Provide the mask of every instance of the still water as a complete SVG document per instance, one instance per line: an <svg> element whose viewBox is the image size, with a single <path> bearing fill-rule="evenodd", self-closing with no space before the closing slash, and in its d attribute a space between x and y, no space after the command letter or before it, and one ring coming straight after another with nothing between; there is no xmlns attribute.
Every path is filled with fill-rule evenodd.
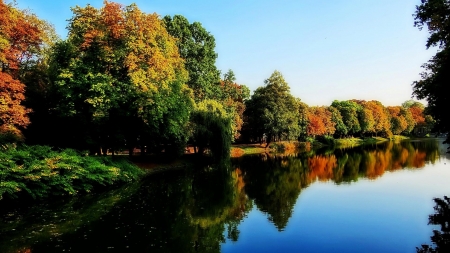
<svg viewBox="0 0 450 253"><path fill-rule="evenodd" d="M445 152L446 148L438 138L424 141L391 142L354 148L312 151L299 154L265 154L243 157L216 165L200 165L190 169L153 174L140 182L94 196L88 196L20 206L6 206L0 202L0 253L73 252L414 252L422 244L430 244L433 226L427 224L429 215L433 213L433 198L450 194L450 158Z"/></svg>

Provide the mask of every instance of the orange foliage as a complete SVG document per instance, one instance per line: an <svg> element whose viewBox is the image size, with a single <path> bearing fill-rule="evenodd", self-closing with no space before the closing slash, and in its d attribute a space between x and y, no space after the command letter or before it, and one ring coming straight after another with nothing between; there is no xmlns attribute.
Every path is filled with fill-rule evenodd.
<svg viewBox="0 0 450 253"><path fill-rule="evenodd" d="M323 107L311 107L308 109L307 116L308 119L307 134L311 136L315 136L330 135L334 134L335 130L335 124L332 120L332 114L327 108L322 106Z"/></svg>
<svg viewBox="0 0 450 253"><path fill-rule="evenodd" d="M425 166L425 162L426 154L427 153L416 150L415 154L414 154L412 162L412 166L415 168L421 168Z"/></svg>
<svg viewBox="0 0 450 253"><path fill-rule="evenodd" d="M417 126L418 125L425 124L425 119L423 113L424 109L419 107L420 106L414 106L409 108L410 111Z"/></svg>
<svg viewBox="0 0 450 253"><path fill-rule="evenodd" d="M334 155L326 156L316 156L318 155L308 158L308 166L310 170L309 177L311 181L315 180L317 178L321 181L325 181L329 180L333 178L333 169L337 167L337 160L335 156Z"/></svg>
<svg viewBox="0 0 450 253"><path fill-rule="evenodd" d="M20 136L20 131L17 129L20 127L26 127L30 123L27 114L30 111L20 104L24 99L24 85L20 82L14 79L8 74L0 72L0 133L4 133L8 132Z"/></svg>
<svg viewBox="0 0 450 253"><path fill-rule="evenodd" d="M371 179L374 179L384 174L384 172L388 169L390 164L391 164L392 155L389 149L386 151L378 151L368 152L367 155L367 159L365 164L366 166L366 176Z"/></svg>
<svg viewBox="0 0 450 253"><path fill-rule="evenodd" d="M11 5L6 5L3 0L0 0L0 64L0 71L11 70L17 70L20 63L31 58L38 48L39 49L43 42L43 32L40 28L40 21L34 16L15 8Z"/></svg>
<svg viewBox="0 0 450 253"><path fill-rule="evenodd" d="M230 156L233 157L239 157L245 154L245 151L243 149L239 148L231 148Z"/></svg>
<svg viewBox="0 0 450 253"><path fill-rule="evenodd" d="M30 110L26 109L20 103L25 99L24 95L25 87L18 79L18 72L20 65L33 57L38 53L44 42L44 31L43 26L45 22L39 20L36 16L15 8L12 4L5 4L3 0L0 0L0 133L9 133L21 138L21 133L19 128L24 128L30 123L27 114Z"/></svg>

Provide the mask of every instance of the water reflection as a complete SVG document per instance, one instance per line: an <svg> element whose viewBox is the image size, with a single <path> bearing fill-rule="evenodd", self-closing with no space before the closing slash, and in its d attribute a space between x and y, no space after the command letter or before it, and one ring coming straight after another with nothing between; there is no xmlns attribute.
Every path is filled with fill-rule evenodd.
<svg viewBox="0 0 450 253"><path fill-rule="evenodd" d="M24 215L18 208L2 208L0 224L0 252L59 252L63 251L82 252L139 252L220 252L220 246L227 238L236 242L239 238L238 225L247 212L252 209L252 203L245 194L242 173L239 169L231 169L229 161L218 168L200 168L190 171L169 172L152 176L140 184L133 185L132 189L120 189L118 193L94 200L93 203L80 203L70 202L50 210L44 205L37 206ZM46 217L36 221L32 220L35 216ZM50 227L48 234L41 232ZM74 213L78 205L83 208ZM63 215L70 212L74 215Z"/></svg>
<svg viewBox="0 0 450 253"><path fill-rule="evenodd" d="M229 241L239 241L240 232L238 227L254 206L267 215L269 221L280 231L284 230L292 217L294 207L302 190L317 181L331 181L337 184L349 184L361 178L375 179L390 171L420 168L439 159L438 141L420 142L411 141L398 143L391 142L349 149L321 150L298 154L267 154L247 156L232 160L226 160L214 166L200 166L184 171L172 171L153 175L142 182L95 197L87 197L63 201L63 203L37 205L33 207L9 207L0 205L0 252L60 252L64 251L82 252L220 252L222 243Z"/></svg>
<svg viewBox="0 0 450 253"><path fill-rule="evenodd" d="M253 199L258 209L267 214L269 219L279 231L283 230L291 217L293 208L302 189L316 181L333 181L337 184L354 182L361 178L375 179L381 176L386 172L404 169L415 169L424 167L427 162L434 163L439 157L438 145L437 141L415 142L408 141L399 143L389 142L350 149L322 150L299 154L275 155L264 154L260 155L243 157L237 160L235 166L240 165L245 174L244 179L246 183L245 190L250 198Z"/></svg>

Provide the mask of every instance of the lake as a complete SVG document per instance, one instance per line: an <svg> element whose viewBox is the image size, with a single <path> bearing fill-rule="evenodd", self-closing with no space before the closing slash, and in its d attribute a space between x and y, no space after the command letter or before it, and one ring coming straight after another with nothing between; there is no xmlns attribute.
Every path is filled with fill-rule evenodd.
<svg viewBox="0 0 450 253"><path fill-rule="evenodd" d="M416 247L430 243L430 237L435 226L428 225L428 216L433 213L433 198L450 195L450 156L445 153L447 146L442 144L443 138L392 142L341 149L329 149L287 154L260 154L223 161L215 165L202 164L189 169L156 173L139 182L91 196L50 200L27 204L11 205L0 202L0 253L72 252L416 252Z"/></svg>

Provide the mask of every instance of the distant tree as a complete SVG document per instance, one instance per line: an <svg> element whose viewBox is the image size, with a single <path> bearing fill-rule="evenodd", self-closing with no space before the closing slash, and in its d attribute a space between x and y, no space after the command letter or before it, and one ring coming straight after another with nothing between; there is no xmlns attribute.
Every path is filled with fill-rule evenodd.
<svg viewBox="0 0 450 253"><path fill-rule="evenodd" d="M306 141L308 124L309 124L308 118L309 108L307 104L303 102L299 99L297 99L298 111L299 116L298 120L299 130L300 131L299 138L300 141Z"/></svg>
<svg viewBox="0 0 450 253"><path fill-rule="evenodd" d="M344 122L341 114L338 109L332 106L330 106L327 108L331 113L331 121L334 122L335 126L335 133L333 133L341 138L346 135L347 135L348 131L347 127Z"/></svg>
<svg viewBox="0 0 450 253"><path fill-rule="evenodd" d="M398 135L405 131L407 129L408 125L408 124L405 118L401 113L402 108L403 110L405 109L400 106L389 106L387 108L390 114L391 122L390 124L392 133Z"/></svg>
<svg viewBox="0 0 450 253"><path fill-rule="evenodd" d="M219 88L220 88L220 97L217 99L223 104L226 111L231 115L232 119L232 125L231 123L233 141L239 138L241 133L240 132L242 128L243 124L243 116L245 109L245 102L250 96L250 91L247 86L241 84L237 84L235 76L233 71L229 70L224 76L223 80L221 80Z"/></svg>
<svg viewBox="0 0 450 253"><path fill-rule="evenodd" d="M450 82L450 27L449 23L450 17L450 5L448 0L422 0L420 5L416 6L416 11L414 14L415 21L413 25L421 30L426 25L430 34L426 44L427 49L431 47L438 47L438 52L427 63L423 65L424 70L421 74L421 80L413 82L413 95L419 99L426 99L428 106L428 111L432 117L436 120L436 128L440 131L450 133L450 119L448 111L450 98L448 90L448 85ZM446 140L449 141L450 137Z"/></svg>
<svg viewBox="0 0 450 253"><path fill-rule="evenodd" d="M293 108L297 108L297 102L294 97L290 94L290 88L280 72L274 71L272 75L267 79L265 81L265 86L257 88L252 96L246 103L247 110L245 112L248 126L251 130L255 137L262 137L263 133L267 135L268 145L275 138L278 140L283 139L290 140L298 138L300 129L299 130L298 117L299 119L298 111Z"/></svg>
<svg viewBox="0 0 450 253"><path fill-rule="evenodd" d="M309 107L308 120L309 123L307 129L308 135L313 137L318 136L329 135L333 135L335 132L335 127L336 123L332 119L332 112L327 108L323 106L321 107Z"/></svg>
<svg viewBox="0 0 450 253"><path fill-rule="evenodd" d="M359 113L362 109L360 105L353 101L340 101L334 100L331 106L335 108L341 113L342 119L348 131L348 134L351 135L359 134L361 130L361 126L359 122L358 115Z"/></svg>

